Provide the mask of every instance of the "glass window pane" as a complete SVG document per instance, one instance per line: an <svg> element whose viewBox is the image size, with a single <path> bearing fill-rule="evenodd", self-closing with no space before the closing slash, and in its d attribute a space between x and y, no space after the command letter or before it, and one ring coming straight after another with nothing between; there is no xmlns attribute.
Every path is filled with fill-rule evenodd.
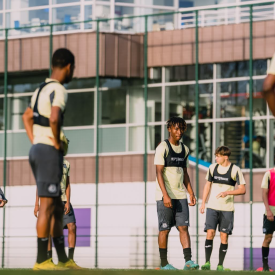
<svg viewBox="0 0 275 275"><path fill-rule="evenodd" d="M195 124L187 124L187 129L184 134L182 138L182 142L188 147L190 151L189 150L189 155L195 157L196 153L196 141L195 137L196 135ZM167 139L169 135L168 134L167 135L168 131L166 131L167 137L166 135Z"/></svg>
<svg viewBox="0 0 275 275"><path fill-rule="evenodd" d="M22 116L28 106L29 106L31 98L30 96L25 96L23 97L18 97L8 98L8 119L7 126L9 130L15 130L24 129L23 121L22 120Z"/></svg>
<svg viewBox="0 0 275 275"><path fill-rule="evenodd" d="M3 10L3 0L0 0L0 10ZM6 9L7 9L7 8L6 7Z"/></svg>
<svg viewBox="0 0 275 275"><path fill-rule="evenodd" d="M173 30L175 29L174 22L174 15L172 14L168 14L170 15L162 15L150 16L148 19L148 30L151 31L171 30ZM141 12L143 14L151 14L155 13L156 14L160 14L168 12L171 12L171 10L143 8ZM144 25L142 25L143 27L139 30L142 32L144 32ZM147 5L148 3L144 4Z"/></svg>
<svg viewBox="0 0 275 275"><path fill-rule="evenodd" d="M165 105L166 114L165 118L167 119L173 116L180 116L187 120L195 119L195 85L185 85L183 86L176 86L166 87L166 107ZM213 88L213 84L203 84L199 86L199 93L200 91L199 100L199 118L201 119L208 118L212 118L213 98L212 100Z"/></svg>
<svg viewBox="0 0 275 275"><path fill-rule="evenodd" d="M144 90L141 88L132 88L130 89L129 90L129 123L141 123L143 124L145 119L144 102Z"/></svg>
<svg viewBox="0 0 275 275"><path fill-rule="evenodd" d="M92 92L85 92L83 93L69 93L68 96L68 101L66 107L66 111L64 121L64 126L80 126L93 125L94 123L94 93Z"/></svg>
<svg viewBox="0 0 275 275"><path fill-rule="evenodd" d="M6 24L8 28L14 28L16 29L14 29L9 31L10 36L23 34L27 34L31 33L36 34L42 32L49 32L49 27L43 27L29 28L18 30L17 28L35 26L45 25L49 23L49 9L47 8L45 9L38 10L22 11L6 13Z"/></svg>
<svg viewBox="0 0 275 275"><path fill-rule="evenodd" d="M105 19L110 18L110 6L108 5L96 5L95 10L95 19ZM100 32L101 31L106 31L110 30L110 21L103 21L99 23Z"/></svg>
<svg viewBox="0 0 275 275"><path fill-rule="evenodd" d="M217 78L227 78L236 77L249 76L249 62L247 61L240 61L238 62L229 62L217 64Z"/></svg>
<svg viewBox="0 0 275 275"><path fill-rule="evenodd" d="M140 127L129 127L129 151L142 152L144 152L144 136L145 138L144 131L144 127L142 126L138 126Z"/></svg>
<svg viewBox="0 0 275 275"><path fill-rule="evenodd" d="M133 30L133 25L134 20L129 18L124 18L120 20L115 20L115 29L121 31L129 30ZM129 16L135 14L135 8L131 7L117 6L115 6L115 17Z"/></svg>
<svg viewBox="0 0 275 275"><path fill-rule="evenodd" d="M253 75L266 75L267 69L267 60L265 59L263 60L253 60Z"/></svg>
<svg viewBox="0 0 275 275"><path fill-rule="evenodd" d="M126 128L124 127L116 127L112 128L100 128L99 131L99 152L103 153L112 152L125 152L126 148L125 143L126 145Z"/></svg>
<svg viewBox="0 0 275 275"><path fill-rule="evenodd" d="M3 26L3 15L4 14L0 13L0 27L2 30ZM4 35L4 31L0 31L0 36L3 36Z"/></svg>
<svg viewBox="0 0 275 275"><path fill-rule="evenodd" d="M53 0L53 4L60 4L67 3L80 2L80 0Z"/></svg>
<svg viewBox="0 0 275 275"><path fill-rule="evenodd" d="M2 98L0 98L0 130L3 130L4 128L4 111L3 113L4 105L4 99Z"/></svg>
<svg viewBox="0 0 275 275"><path fill-rule="evenodd" d="M67 7L53 8L53 23L68 23L77 22L81 21L80 6L71 6ZM54 26L54 31L58 31L75 30L80 28L80 24L67 24L62 25Z"/></svg>
<svg viewBox="0 0 275 275"><path fill-rule="evenodd" d="M68 89L79 89L90 88L94 88L95 86L95 78L75 78L69 83L64 85L65 88ZM82 65L77 63L76 66L80 66Z"/></svg>
<svg viewBox="0 0 275 275"><path fill-rule="evenodd" d="M148 139L149 141L147 145L147 149L148 151L152 151L156 149L156 148L159 144L161 141L161 126L159 125L155 126L149 126L148 129Z"/></svg>
<svg viewBox="0 0 275 275"><path fill-rule="evenodd" d="M270 152L269 156L270 160L269 158L270 167L274 167L275 165L275 120L273 119L271 120L270 121L270 136L269 141L270 139L270 145L269 145L270 147L269 152ZM2 106L1 104L0 107Z"/></svg>
<svg viewBox="0 0 275 275"><path fill-rule="evenodd" d="M101 93L101 124L117 124L126 123L126 90L118 89L113 89L115 90L103 91Z"/></svg>
<svg viewBox="0 0 275 275"><path fill-rule="evenodd" d="M134 3L134 0L115 0L115 2L126 3Z"/></svg>
<svg viewBox="0 0 275 275"><path fill-rule="evenodd" d="M147 105L148 111L147 109L148 115L148 122L154 122L161 121L161 111L162 107L161 100L161 87L157 87L155 88L149 88L148 91L148 96Z"/></svg>
<svg viewBox="0 0 275 275"><path fill-rule="evenodd" d="M237 117L248 116L249 108L249 81L240 81L238 82L227 82L217 83L217 118L228 117Z"/></svg>
<svg viewBox="0 0 275 275"><path fill-rule="evenodd" d="M153 68L148 68L148 81L149 85L151 83L161 83L162 79L162 68L160 67L155 67Z"/></svg>
<svg viewBox="0 0 275 275"><path fill-rule="evenodd" d="M261 90L262 92L263 83L264 79L260 79L262 80L254 80L253 83L253 116L261 116L266 115L267 107L267 105L265 101L262 97Z"/></svg>
<svg viewBox="0 0 275 275"><path fill-rule="evenodd" d="M87 5L86 7L85 5L84 15L84 19L85 21L90 20L94 19L93 18L92 11L92 5ZM92 22L87 22L89 23L85 23L85 29L92 29Z"/></svg>
<svg viewBox="0 0 275 275"><path fill-rule="evenodd" d="M225 145L229 147L231 151L230 161L235 164L243 168L249 168L249 120L245 121L239 121L229 122L217 123L217 129L216 134L218 146ZM253 139L252 143L253 153L253 168L262 168L266 167L265 163L266 147L266 120L258 120L253 122Z"/></svg>
<svg viewBox="0 0 275 275"><path fill-rule="evenodd" d="M179 7L182 8L190 7L203 6L211 5L232 3L236 3L236 0L206 0L208 1L202 0L187 0L189 1L183 0L179 0Z"/></svg>
<svg viewBox="0 0 275 275"><path fill-rule="evenodd" d="M19 10L17 9L24 8L33 7L49 5L49 0L26 0L22 1L14 0L6 0L6 8L7 10L12 9ZM0 8L2 11L3 7L3 0L0 0Z"/></svg>

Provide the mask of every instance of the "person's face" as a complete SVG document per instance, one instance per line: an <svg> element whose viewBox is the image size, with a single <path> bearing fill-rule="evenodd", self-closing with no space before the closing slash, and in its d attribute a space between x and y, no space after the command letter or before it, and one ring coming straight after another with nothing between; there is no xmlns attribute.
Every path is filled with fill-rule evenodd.
<svg viewBox="0 0 275 275"><path fill-rule="evenodd" d="M64 83L68 83L72 80L74 72L75 66L74 64L68 64L65 68L65 79Z"/></svg>
<svg viewBox="0 0 275 275"><path fill-rule="evenodd" d="M174 140L178 141L182 138L184 131L182 127L181 129L177 123L175 126L173 125L169 128L168 129L169 132L171 136Z"/></svg>
<svg viewBox="0 0 275 275"><path fill-rule="evenodd" d="M215 159L218 164L223 164L227 159L228 161L228 156L224 156L217 154L215 155Z"/></svg>

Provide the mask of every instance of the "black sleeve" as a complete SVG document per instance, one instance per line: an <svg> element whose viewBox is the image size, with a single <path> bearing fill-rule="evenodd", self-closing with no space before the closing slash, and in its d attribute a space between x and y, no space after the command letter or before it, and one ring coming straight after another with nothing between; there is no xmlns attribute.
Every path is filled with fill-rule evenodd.
<svg viewBox="0 0 275 275"><path fill-rule="evenodd" d="M208 173L208 177L207 181L212 182L213 182L214 178L211 174L210 168L209 167Z"/></svg>

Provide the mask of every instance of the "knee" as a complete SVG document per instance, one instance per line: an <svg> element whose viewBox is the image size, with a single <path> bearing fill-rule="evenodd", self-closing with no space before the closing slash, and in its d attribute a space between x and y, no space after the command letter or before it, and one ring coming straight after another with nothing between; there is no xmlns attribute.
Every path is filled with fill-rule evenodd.
<svg viewBox="0 0 275 275"><path fill-rule="evenodd" d="M213 230L208 230L207 233L207 239L212 240L214 239L215 235L215 231Z"/></svg>
<svg viewBox="0 0 275 275"><path fill-rule="evenodd" d="M70 223L68 224L67 225L69 234L70 233L75 233L76 231L76 224L74 223Z"/></svg>
<svg viewBox="0 0 275 275"><path fill-rule="evenodd" d="M188 231L188 226L178 226L177 228L179 232L183 233L187 233Z"/></svg>
<svg viewBox="0 0 275 275"><path fill-rule="evenodd" d="M163 230L165 231L160 231L159 234L159 236L168 236L170 232L170 230Z"/></svg>
<svg viewBox="0 0 275 275"><path fill-rule="evenodd" d="M270 244L272 240L272 235L266 235L265 238L264 242L269 245L270 245Z"/></svg>

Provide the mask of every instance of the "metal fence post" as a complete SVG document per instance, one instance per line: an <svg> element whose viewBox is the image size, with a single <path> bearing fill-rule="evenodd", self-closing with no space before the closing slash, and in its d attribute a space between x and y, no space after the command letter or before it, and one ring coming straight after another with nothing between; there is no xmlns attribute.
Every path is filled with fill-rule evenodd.
<svg viewBox="0 0 275 275"><path fill-rule="evenodd" d="M195 38L195 82L196 80L195 89L195 103L196 123L196 175L196 195L198 200L199 198L199 166L198 168L199 162L199 125L198 121L199 113L199 86L198 82L199 78L199 66L198 53L199 49L198 45L199 41L198 28L198 10L196 10L196 17ZM199 207L198 202L197 200L196 209L196 261L198 264L199 260Z"/></svg>
<svg viewBox="0 0 275 275"><path fill-rule="evenodd" d="M147 56L147 52L148 24L148 16L145 16L145 22L144 43L144 101L145 111L144 132L144 136L145 140L144 145L144 162L143 160L144 165L143 169L144 173L144 269L147 269L147 129L148 127L147 122L148 112L147 108L148 88L148 81Z"/></svg>
<svg viewBox="0 0 275 275"><path fill-rule="evenodd" d="M6 184L7 166L7 103L8 105L7 99L8 101L7 94L7 88L8 82L7 84L8 78L7 80L8 68L8 29L5 29L5 51L4 78L4 145L3 174L3 190L5 195L6 188ZM3 269L5 265L4 260L5 262L5 218L6 214L5 207L3 209L3 221L2 242L2 267Z"/></svg>
<svg viewBox="0 0 275 275"><path fill-rule="evenodd" d="M50 34L49 49L49 77L51 77L52 70L52 66L51 61L52 63L53 46L53 26L51 23L50 28Z"/></svg>
<svg viewBox="0 0 275 275"><path fill-rule="evenodd" d="M253 124L253 7L254 6L250 5L250 47L249 52L250 50L249 65L249 118L249 158L250 180L250 270L253 270L253 217L253 184L253 149L252 145L253 133L253 128L252 130Z"/></svg>

